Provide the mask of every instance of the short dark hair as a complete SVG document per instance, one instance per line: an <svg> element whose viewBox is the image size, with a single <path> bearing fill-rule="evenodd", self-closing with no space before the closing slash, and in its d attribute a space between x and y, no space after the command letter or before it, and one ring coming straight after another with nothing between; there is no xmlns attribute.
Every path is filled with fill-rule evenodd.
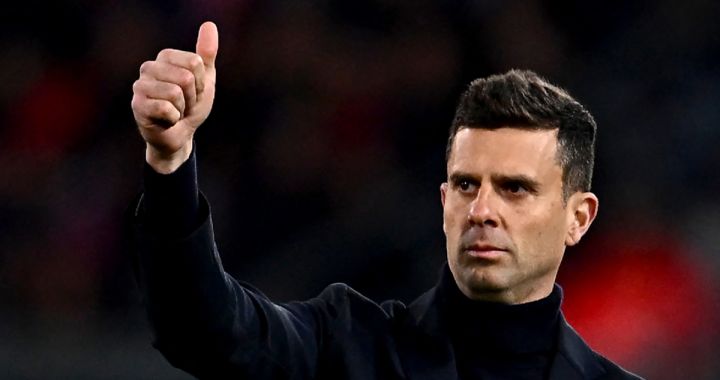
<svg viewBox="0 0 720 380"><path fill-rule="evenodd" d="M494 129L505 127L528 129L558 129L558 160L563 171L562 178L564 200L576 191L589 191L591 186L594 160L596 124L591 114L564 90L550 83L533 72L526 70L511 70L506 73L477 79L471 82L467 90L461 95L450 130L446 151L446 160L450 159L453 142L457 132L465 128Z"/></svg>

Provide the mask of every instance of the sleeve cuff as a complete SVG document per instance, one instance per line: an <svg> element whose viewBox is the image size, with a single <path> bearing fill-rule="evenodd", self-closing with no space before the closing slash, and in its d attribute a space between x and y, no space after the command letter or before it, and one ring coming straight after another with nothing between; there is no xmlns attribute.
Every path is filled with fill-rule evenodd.
<svg viewBox="0 0 720 380"><path fill-rule="evenodd" d="M168 174L161 174L157 172L145 161L143 172L144 183L143 212L144 225L150 233L166 237L177 237L184 236L192 231L197 227L199 211L199 189L197 179L197 173L195 143L189 158L175 172Z"/></svg>

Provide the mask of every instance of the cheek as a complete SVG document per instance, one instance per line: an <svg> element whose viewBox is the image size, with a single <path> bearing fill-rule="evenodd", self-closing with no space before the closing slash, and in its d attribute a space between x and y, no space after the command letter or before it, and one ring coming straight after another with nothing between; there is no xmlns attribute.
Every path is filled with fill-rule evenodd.
<svg viewBox="0 0 720 380"><path fill-rule="evenodd" d="M449 197L446 201L443 213L444 221L448 232L454 229L461 228L468 219L468 208L469 206L460 199L454 199L453 197Z"/></svg>
<svg viewBox="0 0 720 380"><path fill-rule="evenodd" d="M454 215L449 210L445 210L443 214L443 230L446 236L448 242L449 242L455 239L453 237L457 234L454 232L456 229L456 223L454 219Z"/></svg>
<svg viewBox="0 0 720 380"><path fill-rule="evenodd" d="M454 203L452 198L449 194L445 196L445 200L443 204L443 221L445 225L449 226L452 222L451 218L454 213L453 211Z"/></svg>
<svg viewBox="0 0 720 380"><path fill-rule="evenodd" d="M452 197L447 197L443 212L443 227L448 243L452 243L458 239L463 227L463 223L467 220L467 215L465 212L463 205L458 202L453 200Z"/></svg>
<svg viewBox="0 0 720 380"><path fill-rule="evenodd" d="M518 238L515 242L520 250L536 256L553 257L558 255L562 255L565 238L565 223L564 214L551 212L545 212L532 215L526 213L522 215L517 215L518 221L517 228L511 231L511 236Z"/></svg>

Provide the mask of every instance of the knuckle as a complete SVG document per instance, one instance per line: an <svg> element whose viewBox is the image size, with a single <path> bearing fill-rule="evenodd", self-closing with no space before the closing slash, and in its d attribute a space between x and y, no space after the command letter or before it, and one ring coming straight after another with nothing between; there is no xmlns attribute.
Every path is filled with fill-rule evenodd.
<svg viewBox="0 0 720 380"><path fill-rule="evenodd" d="M194 75L190 72L184 70L180 76L180 85L184 87L193 85L195 81Z"/></svg>
<svg viewBox="0 0 720 380"><path fill-rule="evenodd" d="M141 102L139 98L137 96L133 96L131 100L131 107L134 111L138 111L139 110L141 106Z"/></svg>
<svg viewBox="0 0 720 380"><path fill-rule="evenodd" d="M163 59L168 57L168 55L170 55L172 51L172 49L166 48L160 51L157 56L157 59Z"/></svg>
<svg viewBox="0 0 720 380"><path fill-rule="evenodd" d="M181 87L177 86L173 86L172 91L171 89L172 94L172 98L177 102L183 100L184 97L184 93Z"/></svg>
<svg viewBox="0 0 720 380"><path fill-rule="evenodd" d="M141 80L137 80L133 82L132 88L134 93L136 93L141 92L143 83Z"/></svg>
<svg viewBox="0 0 720 380"><path fill-rule="evenodd" d="M172 120L173 113L171 107L169 106L165 106L161 108L160 116L162 116L162 119L168 120Z"/></svg>
<svg viewBox="0 0 720 380"><path fill-rule="evenodd" d="M199 55L195 54L191 59L190 61L190 65L193 70L198 69L202 67L203 67L204 63L202 59Z"/></svg>
<svg viewBox="0 0 720 380"><path fill-rule="evenodd" d="M165 116L168 114L169 110L169 106L164 102L154 102L151 107L152 113L152 114L157 116L160 117Z"/></svg>
<svg viewBox="0 0 720 380"><path fill-rule="evenodd" d="M146 61L142 63L139 70L140 74L144 74L145 73L149 70L153 63L153 61Z"/></svg>

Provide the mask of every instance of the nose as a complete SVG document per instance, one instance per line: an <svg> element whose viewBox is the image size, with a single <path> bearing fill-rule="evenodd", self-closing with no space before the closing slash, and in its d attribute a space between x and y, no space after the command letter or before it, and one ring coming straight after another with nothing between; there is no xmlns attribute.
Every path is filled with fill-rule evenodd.
<svg viewBox="0 0 720 380"><path fill-rule="evenodd" d="M476 197L472 202L469 209L468 220L472 223L479 225L491 227L498 227L499 223L499 216L497 210L497 198L492 188L486 187L481 187L478 192Z"/></svg>

